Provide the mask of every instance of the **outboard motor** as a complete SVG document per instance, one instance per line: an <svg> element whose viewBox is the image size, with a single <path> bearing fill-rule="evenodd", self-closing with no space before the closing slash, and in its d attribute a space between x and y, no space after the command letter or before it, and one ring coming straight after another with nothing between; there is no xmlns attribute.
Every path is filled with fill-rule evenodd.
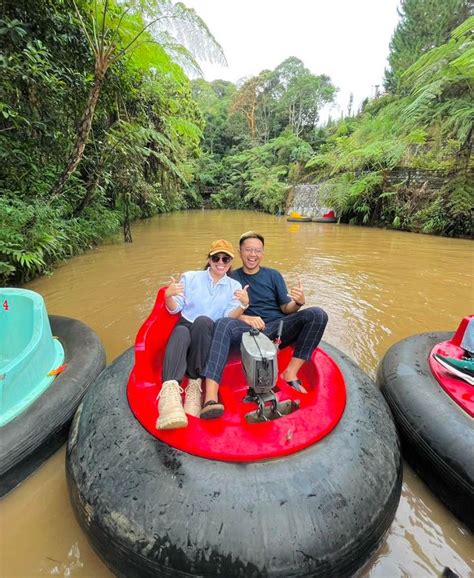
<svg viewBox="0 0 474 578"><path fill-rule="evenodd" d="M255 328L251 328L249 332L243 334L241 344L241 353L242 363L249 387L247 394L243 401L257 403L258 407L256 415L266 421L264 411L266 403L271 403L271 412L281 417L281 413L278 410L278 402L273 391L278 375L278 370L277 355L283 324L283 320L279 324L278 335L275 343Z"/></svg>

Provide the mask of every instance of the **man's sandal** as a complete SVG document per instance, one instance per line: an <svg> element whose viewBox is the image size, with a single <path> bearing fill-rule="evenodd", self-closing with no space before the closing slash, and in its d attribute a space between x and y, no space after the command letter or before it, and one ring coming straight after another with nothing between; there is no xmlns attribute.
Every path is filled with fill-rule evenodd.
<svg viewBox="0 0 474 578"><path fill-rule="evenodd" d="M307 391L302 385L302 384L301 380L297 379L296 380L286 381L286 382L289 386L293 388L297 391L303 393L307 393Z"/></svg>
<svg viewBox="0 0 474 578"><path fill-rule="evenodd" d="M200 413L200 419L213 419L218 418L222 416L224 412L224 406L223 404L213 400L210 400L205 403Z"/></svg>

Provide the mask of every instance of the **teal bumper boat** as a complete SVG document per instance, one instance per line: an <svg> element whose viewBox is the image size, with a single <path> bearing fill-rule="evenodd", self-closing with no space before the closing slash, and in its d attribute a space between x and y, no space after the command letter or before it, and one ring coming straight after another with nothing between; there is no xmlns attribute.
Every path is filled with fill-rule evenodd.
<svg viewBox="0 0 474 578"><path fill-rule="evenodd" d="M0 495L7 493L33 471L65 441L70 422L89 384L93 382L105 365L105 352L97 335L81 321L64 317L48 316L42 296L32 291L13 288L0 289L0 433L2 440L0 447Z"/></svg>
<svg viewBox="0 0 474 578"><path fill-rule="evenodd" d="M65 353L63 347L58 339L54 339L52 333L44 302L41 296L31 291L12 289L5 289L0 292L2 306L0 313L0 377L2 394L0 400L0 426L4 426L21 413L50 386L63 366Z"/></svg>

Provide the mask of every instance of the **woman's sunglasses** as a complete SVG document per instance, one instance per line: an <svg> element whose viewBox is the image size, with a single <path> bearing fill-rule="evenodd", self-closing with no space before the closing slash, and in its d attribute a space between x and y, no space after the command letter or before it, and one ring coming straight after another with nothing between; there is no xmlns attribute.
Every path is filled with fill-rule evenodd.
<svg viewBox="0 0 474 578"><path fill-rule="evenodd" d="M219 255L215 254L210 257L213 263L218 263L221 259L224 264L227 264L232 261L232 257L231 257L227 255Z"/></svg>

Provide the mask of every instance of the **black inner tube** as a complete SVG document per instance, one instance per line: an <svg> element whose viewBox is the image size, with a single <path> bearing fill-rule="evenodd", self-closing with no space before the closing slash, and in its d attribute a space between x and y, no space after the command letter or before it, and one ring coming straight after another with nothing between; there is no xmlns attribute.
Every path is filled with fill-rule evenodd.
<svg viewBox="0 0 474 578"><path fill-rule="evenodd" d="M392 411L402 439L404 456L414 469L456 516L466 524L470 529L474 531L474 461L473 457L474 439L473 420L442 388L432 374L428 361L430 353L435 345L452 337L452 333L439 332L415 335L399 342L390 348L379 365L377 376L377 382L388 402Z"/></svg>
<svg viewBox="0 0 474 578"><path fill-rule="evenodd" d="M325 343L323 348L335 359L344 375L348 389L348 403L344 414L336 429L315 445L285 458L253 463L218 462L193 456L170 447L148 434L131 414L126 399L126 382L134 360L133 350L126 351L99 378L80 406L72 427L67 450L67 480L73 507L94 548L116 575L129 577L168 576L349 576L365 562L383 538L393 519L400 497L402 469L398 440L388 407L370 379L347 356Z"/></svg>
<svg viewBox="0 0 474 578"><path fill-rule="evenodd" d="M21 414L1 428L0 461L0 496L5 495L35 470L65 442L73 416L84 394L89 386L97 377L105 366L105 352L100 340L93 330L79 320L51 315L49 317L53 334L59 338L65 350L65 361L69 367Z"/></svg>

